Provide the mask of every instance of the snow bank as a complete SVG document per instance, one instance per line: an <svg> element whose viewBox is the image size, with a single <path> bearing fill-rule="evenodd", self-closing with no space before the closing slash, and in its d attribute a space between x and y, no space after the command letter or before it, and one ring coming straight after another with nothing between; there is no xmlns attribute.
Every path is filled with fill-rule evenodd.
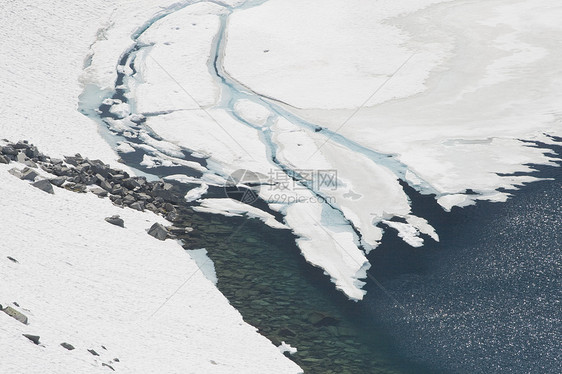
<svg viewBox="0 0 562 374"><path fill-rule="evenodd" d="M263 221L267 225L273 228L280 229L287 229L288 227L276 220L274 216L257 208L239 201L228 198L218 198L214 199L203 199L200 206L193 207L194 211L218 214L229 216L238 216L245 215L250 218L257 218Z"/></svg>
<svg viewBox="0 0 562 374"><path fill-rule="evenodd" d="M543 134L560 135L559 99L562 94L562 58L554 41L562 30L561 23L554 21L562 16L562 5L555 1L545 1L539 6L532 0L495 0L484 3L456 1L359 1L352 4L339 0L299 2L295 0L271 0L261 6L237 12L232 16L229 25L225 67L232 77L257 93L286 104L285 108L313 123L336 131L361 146L397 157L417 178L430 184L437 192L439 201L447 210L453 205L465 206L479 199L501 200L496 191L499 187L511 189L536 179L530 177L497 175L532 171L528 163L551 163L548 151L531 147L520 139L553 142ZM472 189L478 195L463 195L467 189Z"/></svg>
<svg viewBox="0 0 562 374"><path fill-rule="evenodd" d="M196 264L178 243L170 240L161 243L145 232L155 222L166 223L154 214L116 208L108 199L56 189L54 195L47 194L14 177L6 171L15 165L0 165L0 211L2 215L0 258L0 305L13 307L28 316L27 326L0 312L0 372L27 373L97 373L109 371L107 364L124 373L164 372L169 373L203 372L226 373L302 372L297 365L283 356L275 346L245 322L228 301L199 270ZM128 67L115 67L121 55L132 43L131 34L166 7L179 8L183 4L170 1L123 2L94 0L80 3L37 1L4 2L0 13L2 48L0 63L0 101L0 137L13 140L26 139L38 146L41 151L58 158L77 153L115 165L118 156L98 133L98 125L77 111L78 98L83 92L83 105L95 108L113 88L117 71L126 71ZM104 218L118 213L125 221L125 229L105 223ZM165 144L152 144L170 155L178 150ZM40 345L35 345L21 334L40 335ZM70 351L59 345L65 341L76 348ZM123 143L118 150L130 152L132 147Z"/></svg>

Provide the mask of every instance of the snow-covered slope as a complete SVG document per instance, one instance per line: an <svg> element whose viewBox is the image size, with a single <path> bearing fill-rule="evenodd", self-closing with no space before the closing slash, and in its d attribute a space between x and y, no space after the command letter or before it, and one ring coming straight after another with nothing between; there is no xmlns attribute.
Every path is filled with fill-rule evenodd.
<svg viewBox="0 0 562 374"><path fill-rule="evenodd" d="M11 175L6 171L13 165L0 165L0 209L4 221L0 230L2 241L0 249L0 305L13 307L26 315L29 321L27 326L0 311L1 373L96 373L108 371L101 364L106 363L123 373L295 373L299 371L296 365L281 355L278 348L248 325L226 299L202 273L180 245L173 240L159 241L145 232L155 222L166 222L152 213L119 208L106 199L101 199L90 193L80 194L57 188L54 195L50 195ZM104 218L118 213L125 220L125 229L108 223ZM41 345L35 345L21 334L39 335ZM76 348L70 351L59 345L65 341ZM95 356L87 350L92 349L101 356Z"/></svg>
<svg viewBox="0 0 562 374"><path fill-rule="evenodd" d="M29 319L27 326L0 311L0 373L111 373L109 366L121 373L297 373L302 371L270 342L242 320L240 315L204 275L178 242L168 240L163 243L146 234L146 229L163 219L151 213L117 208L109 200L59 189L50 195L9 174L12 165L0 165L0 215L3 221L0 230L0 304L23 312ZM95 0L86 2L12 1L0 3L0 37L2 44L0 51L0 137L12 140L28 139L53 158L76 153L116 165L117 155L98 133L98 125L77 111L79 96L84 90L83 82L98 86L92 93L101 92L113 84L118 56L131 41L130 34L165 5L163 1L129 2ZM109 34L117 35L102 53L88 56L92 42L103 45ZM103 218L119 213L125 221L125 228L110 225ZM40 335L40 344L36 345L21 334ZM70 343L76 349L67 351L60 343Z"/></svg>

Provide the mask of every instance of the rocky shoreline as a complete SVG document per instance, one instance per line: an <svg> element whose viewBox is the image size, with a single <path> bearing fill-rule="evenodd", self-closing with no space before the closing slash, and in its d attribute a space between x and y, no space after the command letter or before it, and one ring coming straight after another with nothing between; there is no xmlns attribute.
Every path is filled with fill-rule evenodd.
<svg viewBox="0 0 562 374"><path fill-rule="evenodd" d="M31 185L47 193L55 194L53 187L63 188L74 192L83 193L91 192L101 198L109 197L113 204L122 208L127 207L140 211L148 210L161 215L171 222L176 222L180 217L176 206L183 201L184 192L176 185L161 180L155 181L149 181L144 177L131 176L125 171L113 168L99 160L92 160L83 157L79 154L64 157L64 160L49 157L40 152L37 147L25 140L14 143L4 139L5 144L0 146L0 163L7 164L15 162L25 165L23 169L13 168L8 171L20 179L30 181ZM172 226L167 228L157 223L148 230L149 234L161 240L168 238L176 238L176 234L184 234L191 229ZM105 218L107 222L121 226L125 223L118 223L119 216ZM42 176L38 169L48 173L48 177Z"/></svg>

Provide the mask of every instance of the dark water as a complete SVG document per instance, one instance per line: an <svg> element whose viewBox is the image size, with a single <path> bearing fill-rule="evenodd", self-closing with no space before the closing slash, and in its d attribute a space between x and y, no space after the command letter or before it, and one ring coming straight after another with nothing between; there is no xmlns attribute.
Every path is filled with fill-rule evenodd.
<svg viewBox="0 0 562 374"><path fill-rule="evenodd" d="M408 248L394 235L386 235L382 245L369 257L374 266L371 271L390 294L399 301L403 309L397 308L392 300L371 282L368 286L369 293L366 300L374 321L392 336L398 344L399 353L411 360L428 364L437 372L456 373L562 373L562 169L553 167L536 167L541 171L535 176L555 178L556 180L532 183L514 193L514 197L505 203L480 203L475 207L455 208L448 215L437 208L431 198L417 195L409 190L416 211L429 219L441 236L440 243L417 249ZM561 155L560 146L554 150Z"/></svg>
<svg viewBox="0 0 562 374"><path fill-rule="evenodd" d="M539 167L536 176L555 180L533 183L521 189L506 203L485 203L445 213L431 196L423 196L404 185L412 201L414 213L427 218L440 234L441 242L435 243L428 238L423 248L411 248L388 229L381 245L368 256L373 265L366 288L368 293L363 302L352 303L336 290L322 271L307 264L295 244L295 238L289 231L269 229L261 221L196 213L186 206L181 207L183 224L195 229L184 237L186 248L206 248L216 267L220 289L246 320L277 345L283 340L299 349L298 353L290 357L308 373L330 374L351 373L437 374L445 373L562 373L562 168ZM161 176L182 170L157 168L145 171ZM136 167L143 155L131 154L126 161ZM214 189L210 193L216 198L222 191ZM553 149L561 156L561 147Z"/></svg>

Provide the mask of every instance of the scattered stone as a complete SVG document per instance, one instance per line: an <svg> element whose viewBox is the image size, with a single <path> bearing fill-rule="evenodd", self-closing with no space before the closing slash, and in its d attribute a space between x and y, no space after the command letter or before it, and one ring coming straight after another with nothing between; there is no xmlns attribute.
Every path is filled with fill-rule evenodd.
<svg viewBox="0 0 562 374"><path fill-rule="evenodd" d="M322 326L333 326L338 324L340 322L335 318L320 312L315 311L311 313L308 317L308 321L315 326L319 327Z"/></svg>
<svg viewBox="0 0 562 374"><path fill-rule="evenodd" d="M110 217L106 217L105 220L106 221L111 224L124 228L124 220L118 215L114 215Z"/></svg>
<svg viewBox="0 0 562 374"><path fill-rule="evenodd" d="M96 356L100 356L99 355L96 351L92 349L88 349L88 353L89 351L92 355Z"/></svg>
<svg viewBox="0 0 562 374"><path fill-rule="evenodd" d="M16 259L10 256L7 256L7 258L11 261L15 263L19 263Z"/></svg>
<svg viewBox="0 0 562 374"><path fill-rule="evenodd" d="M74 350L75 348L74 346L68 343L64 342L60 344L62 347L70 351L70 350Z"/></svg>
<svg viewBox="0 0 562 374"><path fill-rule="evenodd" d="M22 173L19 169L15 168L11 168L13 169L8 170L9 173L17 177L17 178L22 179Z"/></svg>
<svg viewBox="0 0 562 374"><path fill-rule="evenodd" d="M105 190L99 187L94 187L89 190L97 196L101 198L106 197L108 194L109 193Z"/></svg>
<svg viewBox="0 0 562 374"><path fill-rule="evenodd" d="M25 180L34 181L37 176L39 176L39 174L35 171L34 170L27 167L23 169L21 173L22 174L21 179Z"/></svg>
<svg viewBox="0 0 562 374"><path fill-rule="evenodd" d="M140 211L144 211L144 204L141 202L138 201L131 204L130 203L130 208Z"/></svg>
<svg viewBox="0 0 562 374"><path fill-rule="evenodd" d="M121 361L117 358L114 358L113 361L115 362L119 362Z"/></svg>
<svg viewBox="0 0 562 374"><path fill-rule="evenodd" d="M104 363L102 363L102 366L105 366L109 368L113 371L115 371L115 370L111 365Z"/></svg>
<svg viewBox="0 0 562 374"><path fill-rule="evenodd" d="M168 236L168 231L164 226L159 223L154 223L148 231L148 234L160 240L165 240Z"/></svg>
<svg viewBox="0 0 562 374"><path fill-rule="evenodd" d="M9 145L8 145L1 148L1 152L5 155L17 156L18 152L13 146Z"/></svg>
<svg viewBox="0 0 562 374"><path fill-rule="evenodd" d="M4 313L24 324L28 324L28 318L22 313L9 306L6 307L6 308L2 310Z"/></svg>
<svg viewBox="0 0 562 374"><path fill-rule="evenodd" d="M53 178L48 181L52 182L50 183L58 187L60 187L65 183L66 179L63 177L56 177L58 178Z"/></svg>
<svg viewBox="0 0 562 374"><path fill-rule="evenodd" d="M34 343L34 344L39 345L40 341L40 336L27 334L22 334L23 336L27 338Z"/></svg>
<svg viewBox="0 0 562 374"><path fill-rule="evenodd" d="M24 153L20 152L19 152L16 157L16 161L22 163L23 163L28 159L25 155Z"/></svg>
<svg viewBox="0 0 562 374"><path fill-rule="evenodd" d="M9 158L6 157L2 155L0 155L0 164L9 164L10 162Z"/></svg>
<svg viewBox="0 0 562 374"><path fill-rule="evenodd" d="M54 191L52 185L49 180L43 179L32 183L32 187L33 186L41 190L50 194L54 194Z"/></svg>

